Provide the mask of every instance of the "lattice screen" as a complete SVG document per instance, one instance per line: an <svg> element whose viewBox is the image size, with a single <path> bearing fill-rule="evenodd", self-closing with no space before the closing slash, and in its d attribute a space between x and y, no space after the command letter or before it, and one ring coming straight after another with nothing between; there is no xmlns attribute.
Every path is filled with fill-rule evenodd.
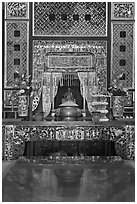
<svg viewBox="0 0 137 204"><path fill-rule="evenodd" d="M85 36L106 36L106 6L106 2L35 2L34 5L34 35L49 35L54 36L58 35Z"/></svg>
<svg viewBox="0 0 137 204"><path fill-rule="evenodd" d="M114 71L116 75L118 75L122 73L122 72L125 73L126 77L125 83L125 87L133 87L134 81L133 82L134 76L134 35L134 22L112 22L112 68Z"/></svg>
<svg viewBox="0 0 137 204"><path fill-rule="evenodd" d="M5 52L6 59L5 66L5 87L11 87L13 86L14 78L14 71L16 70L20 72L20 73L25 70L27 71L28 69L28 40L29 30L28 23L30 22L24 21L6 21L5 24L5 34L6 32L5 47L6 47Z"/></svg>

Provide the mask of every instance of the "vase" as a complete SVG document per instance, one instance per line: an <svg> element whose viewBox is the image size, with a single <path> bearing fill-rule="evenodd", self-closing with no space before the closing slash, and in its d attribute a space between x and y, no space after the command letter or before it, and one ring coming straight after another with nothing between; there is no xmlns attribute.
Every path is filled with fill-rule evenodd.
<svg viewBox="0 0 137 204"><path fill-rule="evenodd" d="M24 117L28 116L28 96L26 95L21 95L19 96L18 105L18 116L20 117Z"/></svg>
<svg viewBox="0 0 137 204"><path fill-rule="evenodd" d="M116 118L123 118L124 107L125 97L123 96L113 96L112 99L112 107L113 117Z"/></svg>

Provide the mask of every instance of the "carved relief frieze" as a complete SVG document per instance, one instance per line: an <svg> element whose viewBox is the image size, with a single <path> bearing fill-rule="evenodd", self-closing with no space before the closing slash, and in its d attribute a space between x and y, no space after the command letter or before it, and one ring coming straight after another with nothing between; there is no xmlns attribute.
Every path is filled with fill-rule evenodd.
<svg viewBox="0 0 137 204"><path fill-rule="evenodd" d="M113 2L112 1L111 6L112 20L134 20L134 16L135 10L134 12L135 3L133 2Z"/></svg>
<svg viewBox="0 0 137 204"><path fill-rule="evenodd" d="M52 126L30 126L10 125L3 125L2 131L3 135L2 136L4 145L3 150L3 157L6 159L11 160L17 158L23 154L24 150L24 142L27 141L37 141L42 140L44 139L53 141L56 140L61 141L59 140L68 141L74 141L79 140L83 141L94 140L98 140L115 141L115 146L117 155L118 155L125 159L134 159L135 157L135 126L133 125L127 125L119 127L111 126L107 127L99 126L94 126L90 127L86 126L82 127L78 126L56 126L58 127Z"/></svg>
<svg viewBox="0 0 137 204"><path fill-rule="evenodd" d="M28 9L28 2L6 2L5 5L6 9L6 13L5 11L6 15L5 18L8 19L27 19L28 17L28 12L29 14Z"/></svg>

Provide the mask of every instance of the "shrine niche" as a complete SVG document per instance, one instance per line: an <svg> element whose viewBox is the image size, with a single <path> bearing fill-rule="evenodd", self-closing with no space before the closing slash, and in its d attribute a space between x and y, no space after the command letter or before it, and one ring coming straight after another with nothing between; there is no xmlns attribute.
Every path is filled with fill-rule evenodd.
<svg viewBox="0 0 137 204"><path fill-rule="evenodd" d="M107 51L106 47L107 45L105 41L65 41L39 41L35 40L33 44L33 81L38 85L39 83L39 89L35 90L33 100L32 107L32 111L37 112L40 101L43 109L41 110L46 118L49 114L54 116L55 112L54 109L58 108L61 103L61 99L63 95L67 90L70 87L73 94L76 93L78 98L76 103L78 103L79 108L82 109L84 115L87 107L87 113L89 114L91 110L91 106L90 104L92 96L92 92L96 92L95 88L100 93L105 93L106 91L107 72L106 57ZM60 99L59 100L58 95L60 95Z"/></svg>
<svg viewBox="0 0 137 204"><path fill-rule="evenodd" d="M96 67L96 59L94 54L90 52L48 52L43 58L43 63L42 60L40 65L41 69L43 64L43 69L39 70L37 68L37 74L39 71L41 78L41 86L39 94L39 101L41 97L42 103L42 111L45 118L50 114L52 116L59 116L64 112L61 110L69 111L65 118L72 120L78 116L84 115L84 117L92 111L92 104L91 106L92 98L92 94L97 94L99 89L98 84L98 79ZM63 103L63 95L62 93L66 94L68 88L70 92L73 96L73 92L78 93L74 101L70 99ZM37 107L35 104L35 97L33 100L33 105L32 107L34 111ZM34 71L34 78L38 81L38 76ZM76 115L72 113L72 108L76 114ZM60 97L60 103L58 103L59 99ZM78 100L79 97L82 101ZM75 86L75 91L73 90ZM58 113L60 109L60 114ZM55 110L58 109L58 111ZM56 101L55 99L56 96ZM67 103L67 108L66 106Z"/></svg>

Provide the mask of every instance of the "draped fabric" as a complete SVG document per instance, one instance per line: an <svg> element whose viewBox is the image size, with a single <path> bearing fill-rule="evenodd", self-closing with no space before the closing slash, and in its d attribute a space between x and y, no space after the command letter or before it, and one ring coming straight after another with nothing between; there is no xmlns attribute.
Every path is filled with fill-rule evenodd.
<svg viewBox="0 0 137 204"><path fill-rule="evenodd" d="M44 116L47 117L49 114L51 110L51 105L53 102L53 110L54 108L54 98L56 95L57 94L59 81L60 81L62 77L62 73L56 72L47 72L43 74L41 82L42 84L39 90L35 96L35 98L36 100L33 99L33 105L32 110L35 110L37 107L40 99L41 93L42 90L42 99ZM80 81L80 92L84 99L86 99L89 111L90 113L92 110L92 106L91 106L93 91L94 91L93 89L96 78L96 73L94 72L78 72L78 76Z"/></svg>
<svg viewBox="0 0 137 204"><path fill-rule="evenodd" d="M56 95L57 94L59 81L61 80L62 74L63 73L56 72L58 73L53 72L55 73L52 73L52 79L53 87L52 85L53 89L53 96L52 101Z"/></svg>
<svg viewBox="0 0 137 204"><path fill-rule="evenodd" d="M80 87L81 95L82 95L84 99L86 99L89 111L90 112L92 111L92 107L91 105L93 92L93 88L96 78L96 73L94 72L78 72L78 76L80 81Z"/></svg>
<svg viewBox="0 0 137 204"><path fill-rule="evenodd" d="M51 105L54 101L54 97L56 96L58 88L58 84L61 77L61 73L55 73L49 72L51 73L45 73L43 77L43 88L42 97L43 109L44 115L46 118L49 114L51 110Z"/></svg>

